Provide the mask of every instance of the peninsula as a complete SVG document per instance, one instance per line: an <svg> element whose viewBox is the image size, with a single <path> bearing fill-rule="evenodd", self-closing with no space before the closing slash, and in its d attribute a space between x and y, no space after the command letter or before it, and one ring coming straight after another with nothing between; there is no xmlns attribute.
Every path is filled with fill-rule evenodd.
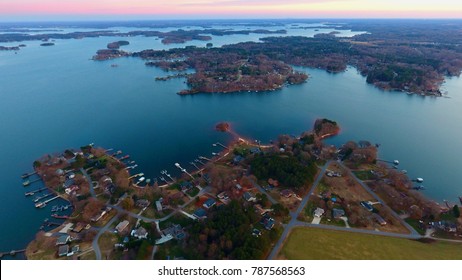
<svg viewBox="0 0 462 280"><path fill-rule="evenodd" d="M175 178L165 169L159 179L146 179L144 173L132 171L138 166L128 155L88 145L76 151L69 149L60 154L46 156L34 162L34 169L50 190L73 204L73 212L60 227L38 233L35 240L29 244L26 254L29 259L254 259L276 258L280 254L289 258L288 249L281 249L290 233L321 226L328 231L353 231L369 237L385 236L406 240L410 255L414 252L414 243L419 243L419 250L442 241L452 254L461 244L447 244L439 238L462 240L462 219L457 214L458 206L444 207L426 199L413 189L414 183L405 174L396 168L399 163L394 162L391 166L377 158L377 146L365 141L349 142L338 148L322 143L323 138L336 135L341 130L336 122L326 119L320 119L315 122L314 129L303 133L298 137L283 135L269 145L242 138L230 130L226 122L216 126L237 136L228 146L218 143L213 146L224 148L212 158L200 157L192 162L196 170L190 172L175 162L182 175ZM441 259L449 256L437 251ZM383 258L394 258L391 254Z"/></svg>

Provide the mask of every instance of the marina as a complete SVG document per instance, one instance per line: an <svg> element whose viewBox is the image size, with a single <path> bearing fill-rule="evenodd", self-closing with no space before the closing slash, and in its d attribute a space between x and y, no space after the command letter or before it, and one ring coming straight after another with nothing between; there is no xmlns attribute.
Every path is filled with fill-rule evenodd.
<svg viewBox="0 0 462 280"><path fill-rule="evenodd" d="M41 188L34 191L29 191L25 193L25 196L31 196L37 193L41 192L45 190L47 190L47 188L45 187L43 188Z"/></svg>
<svg viewBox="0 0 462 280"><path fill-rule="evenodd" d="M52 201L60 197L58 196L54 196L56 197L53 197L45 201L36 203L35 206L37 208L42 208L46 207L47 204Z"/></svg>
<svg viewBox="0 0 462 280"><path fill-rule="evenodd" d="M27 180L22 183L24 187L26 187L34 183L41 181L41 178L36 178L38 179L31 180Z"/></svg>
<svg viewBox="0 0 462 280"><path fill-rule="evenodd" d="M30 173L25 173L22 175L21 176L22 179L25 179L33 175L37 174L37 172L35 171Z"/></svg>

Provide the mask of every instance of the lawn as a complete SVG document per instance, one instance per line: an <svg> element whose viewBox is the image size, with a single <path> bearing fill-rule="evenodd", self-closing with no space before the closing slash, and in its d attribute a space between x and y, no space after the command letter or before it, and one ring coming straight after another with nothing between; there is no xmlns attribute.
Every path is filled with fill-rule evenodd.
<svg viewBox="0 0 462 280"><path fill-rule="evenodd" d="M462 244L445 242L424 243L406 239L356 233L310 228L295 228L289 236L279 256L282 259L319 259L323 260L340 259L353 259L357 260L366 259L390 260L413 259L426 259L430 260L439 259L451 259L462 260Z"/></svg>

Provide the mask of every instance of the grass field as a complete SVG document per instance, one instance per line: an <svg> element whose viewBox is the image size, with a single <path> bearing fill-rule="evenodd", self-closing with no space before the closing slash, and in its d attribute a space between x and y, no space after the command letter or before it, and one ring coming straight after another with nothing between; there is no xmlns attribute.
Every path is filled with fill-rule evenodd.
<svg viewBox="0 0 462 280"><path fill-rule="evenodd" d="M424 243L407 239L387 237L372 235L311 228L295 228L289 236L279 255L279 259L320 259L324 260L337 259L370 259L374 260L379 259L390 260L413 259L451 259L462 260L462 243L437 242L431 243Z"/></svg>

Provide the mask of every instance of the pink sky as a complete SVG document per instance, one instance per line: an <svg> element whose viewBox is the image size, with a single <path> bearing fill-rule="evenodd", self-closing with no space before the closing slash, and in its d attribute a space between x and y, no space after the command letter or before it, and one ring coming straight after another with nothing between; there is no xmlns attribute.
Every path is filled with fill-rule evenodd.
<svg viewBox="0 0 462 280"><path fill-rule="evenodd" d="M223 17L230 18L252 17L259 18L316 17L347 17L361 18L382 17L431 18L462 18L462 1L454 0L440 0L436 1L416 0L388 0L384 1L372 0L164 0L37 0L0 0L0 20L7 19L34 17L56 17L66 15L76 18L83 17L97 18L101 15L112 16L116 18L120 16L133 16L140 15L140 18L154 18L158 17L165 18L200 18L204 17L211 18L219 18Z"/></svg>

